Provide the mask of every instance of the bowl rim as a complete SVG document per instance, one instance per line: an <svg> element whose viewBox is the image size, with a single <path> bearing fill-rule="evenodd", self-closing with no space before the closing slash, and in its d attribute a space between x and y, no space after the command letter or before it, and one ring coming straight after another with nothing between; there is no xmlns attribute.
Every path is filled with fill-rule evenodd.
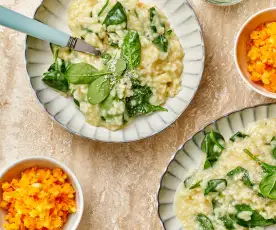
<svg viewBox="0 0 276 230"><path fill-rule="evenodd" d="M265 9L258 12L253 15L247 19L245 23L242 26L237 35L234 44L235 42L234 49L234 58L236 69L237 69L240 76L247 85L250 88L254 91L266 97L276 99L276 93L268 92L270 91L265 91L261 90L254 86L254 85L242 72L238 61L238 57L237 50L240 38L242 33L248 24L255 18L261 14L271 11L276 11L276 7L271 7L266 9Z"/></svg>
<svg viewBox="0 0 276 230"><path fill-rule="evenodd" d="M184 3L182 4L187 4L188 7L193 11L195 18L199 26L199 31L201 39L202 55L202 70L199 75L200 77L199 82L195 88L195 92L194 92L192 97L187 101L187 105L180 114L176 116L175 119L170 122L161 129L157 131L153 131L150 135L143 137L139 137L135 139L131 140L123 140L117 141L111 140L107 141L103 140L100 140L95 137L91 138L83 135L79 132L74 131L70 129L65 125L64 125L60 122L46 110L45 106L41 103L37 95L35 90L34 90L31 82L31 78L28 73L27 66L27 52L28 46L27 42L29 35L25 35L24 48L24 62L25 70L27 81L28 81L36 100L42 108L48 115L51 119L51 120L55 122L70 133L88 140L96 141L102 143L130 143L137 142L139 141L148 139L162 132L167 129L173 124L183 115L190 105L198 91L200 86L202 82L203 75L205 70L205 62L206 58L205 43L203 34L202 25L201 25L198 17L197 14L189 2L190 1L184 0L180 0ZM40 2L35 10L33 15L30 17L34 18L37 12L42 5L45 0L40 0ZM88 125L92 125L90 124L88 123ZM86 120L85 123L87 123Z"/></svg>
<svg viewBox="0 0 276 230"><path fill-rule="evenodd" d="M183 144L182 144L178 147L176 151L174 151L170 159L169 158L169 163L167 164L162 172L159 182L158 189L156 194L157 206L157 213L159 221L163 229L166 230L164 223L161 217L160 210L160 208L161 204L159 200L159 196L162 186L162 181L168 169L171 164L175 159L178 152L190 141L198 134L203 131L209 126L215 123L224 118L228 117L233 114L242 112L248 109L255 109L259 107L266 106L276 105L276 103L272 103L274 102L270 103L263 103L251 106L244 107L240 109L237 109L231 112L225 113L225 114L214 119L209 122L201 127L202 128L196 129L196 130L193 134L186 139L184 140ZM183 228L179 229L181 230Z"/></svg>
<svg viewBox="0 0 276 230"><path fill-rule="evenodd" d="M76 221L69 227L73 230L76 230L79 225L83 215L84 207L84 198L82 188L80 183L75 174L73 173L71 169L64 164L50 157L40 156L35 156L31 157L28 157L17 160L14 162L10 164L0 172L0 179L8 172L20 164L25 163L23 162L34 161L43 160L54 164L61 168L67 174L72 178L76 187L76 191L80 200L79 205L79 207L77 207L77 211L76 215L78 213Z"/></svg>
<svg viewBox="0 0 276 230"><path fill-rule="evenodd" d="M230 0L232 1L228 3L224 2L220 3L217 2L216 4L216 0L205 0L212 5L217 6L222 6L220 7L227 6L232 6L240 3L244 0Z"/></svg>

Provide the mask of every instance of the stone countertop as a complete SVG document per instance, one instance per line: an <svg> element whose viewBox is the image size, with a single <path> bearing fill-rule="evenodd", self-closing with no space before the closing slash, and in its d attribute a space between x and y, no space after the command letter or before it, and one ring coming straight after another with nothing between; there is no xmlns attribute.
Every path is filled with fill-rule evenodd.
<svg viewBox="0 0 276 230"><path fill-rule="evenodd" d="M26 77L24 61L24 49L25 35L19 33L6 28L0 27L0 149L0 169L20 158L37 155L42 156L49 156L63 162L73 170L82 184L85 198L85 209L79 230L98 230L105 229L114 230L143 229L152 230L161 229L157 213L157 207L156 194L158 189L160 178L169 161L179 146L199 129L215 119L234 110L274 101L265 98L248 89L239 76L233 60L233 49L235 36L242 25L248 17L262 9L275 6L276 0L245 0L240 4L230 7L215 7L202 0L190 0L198 16L203 29L206 48L206 57L205 72L199 89L192 103L180 118L171 126L156 136L137 142L126 144L109 144L92 141L70 134L50 119L38 103ZM41 0L0 0L0 4L31 17Z"/></svg>

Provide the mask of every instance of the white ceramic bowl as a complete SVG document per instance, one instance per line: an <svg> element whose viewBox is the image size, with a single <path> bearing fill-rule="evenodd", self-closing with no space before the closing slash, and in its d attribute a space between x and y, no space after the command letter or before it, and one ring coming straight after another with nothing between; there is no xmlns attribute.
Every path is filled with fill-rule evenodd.
<svg viewBox="0 0 276 230"><path fill-rule="evenodd" d="M276 21L276 7L267 9L264 10L259 12L248 19L244 24L240 30L237 36L235 44L234 56L236 65L237 68L241 77L251 89L260 94L267 97L276 99L276 93L273 93L267 90L262 86L257 84L250 80L250 75L247 69L247 58L246 45L249 40L250 36L250 33L254 30L261 24L272 21Z"/></svg>
<svg viewBox="0 0 276 230"><path fill-rule="evenodd" d="M219 6L231 6L239 3L244 0L208 0L206 1L214 5Z"/></svg>
<svg viewBox="0 0 276 230"><path fill-rule="evenodd" d="M84 116L75 105L72 98L66 98L61 95L44 84L42 80L42 74L48 69L52 62L53 57L50 48L49 43L28 36L26 40L26 65L30 83L40 103L45 109L48 114L63 127L73 133L93 140L97 140L107 142L125 142L136 141L153 135L162 131L174 122L185 110L190 103L197 90L201 80L204 68L205 55L203 38L201 33L201 29L194 11L186 0L140 0L146 3L155 4L168 18L172 27L175 31L185 52L184 65L184 71L181 77L182 81L181 90L176 97L168 99L164 107L168 109L168 112L157 112L147 116L141 116L125 128L121 130L114 132L101 127L96 127L91 125L86 122ZM44 23L67 33L70 33L67 23L68 5L71 0L44 0L35 13L34 18Z"/></svg>
<svg viewBox="0 0 276 230"><path fill-rule="evenodd" d="M76 192L76 197L77 213L68 215L68 220L62 229L63 230L76 230L81 220L83 212L84 206L84 201L82 189L80 184L77 178L69 168L63 164L51 158L45 157L30 157L17 161L9 166L0 173L0 184L6 181L10 181L14 178L19 178L22 172L26 169L31 167L36 166L44 168L59 168L63 170L63 172L67 174L69 180L74 188ZM2 209L0 209L0 229L3 229L4 217L7 213ZM0 203L2 200L2 189L0 189Z"/></svg>

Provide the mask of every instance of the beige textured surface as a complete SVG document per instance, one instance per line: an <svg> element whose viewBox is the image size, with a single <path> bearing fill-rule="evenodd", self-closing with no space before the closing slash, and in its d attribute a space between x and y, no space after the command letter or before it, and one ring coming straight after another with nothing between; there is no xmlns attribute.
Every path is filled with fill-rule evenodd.
<svg viewBox="0 0 276 230"><path fill-rule="evenodd" d="M106 144L87 140L70 134L51 120L37 102L26 77L24 63L24 35L18 33L0 26L0 168L4 167L18 159L29 156L38 155L50 156L65 163L75 172L83 187L85 198L85 211L79 230L124 229L161 229L157 215L157 208L156 195L160 178L174 151L189 137L206 124L224 114L234 110L271 101L249 90L239 77L233 62L233 46L236 33L246 19L254 13L262 9L276 5L276 0L246 0L241 4L231 7L221 8L210 5L203 0L190 0L199 17L200 22L203 28L206 47L206 60L205 73L199 90L192 103L178 121L163 132L149 139L129 144ZM41 0L0 0L0 4L11 8L26 15L31 16Z"/></svg>

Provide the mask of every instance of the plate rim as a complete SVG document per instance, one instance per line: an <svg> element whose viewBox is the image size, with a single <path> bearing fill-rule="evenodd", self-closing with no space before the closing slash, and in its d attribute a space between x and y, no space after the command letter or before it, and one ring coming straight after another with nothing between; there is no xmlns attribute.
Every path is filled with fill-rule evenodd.
<svg viewBox="0 0 276 230"><path fill-rule="evenodd" d="M167 173L168 169L171 164L175 159L177 154L186 144L187 143L193 139L193 137L205 130L207 127L219 121L220 120L230 116L233 114L238 113L240 113L248 109L255 109L262 106L266 106L276 105L276 103L270 102L268 103L263 103L252 106L245 107L240 109L237 109L218 117L219 118L214 119L210 122L205 125L197 131L192 135L187 138L173 154L167 165L163 171L159 181L158 190L156 195L157 205L157 212L159 221L163 229L166 230L164 223L162 220L160 212L160 208L161 204L159 200L159 195L162 188L161 184L166 173Z"/></svg>
<svg viewBox="0 0 276 230"><path fill-rule="evenodd" d="M198 74L200 77L199 82L195 88L193 95L188 102L186 107L175 118L161 129L157 131L155 131L148 135L143 137L138 136L136 139L130 140L126 140L126 139L118 141L116 140L100 140L95 137L90 137L83 135L79 132L70 129L65 125L60 122L53 116L48 112L46 108L43 104L39 99L36 92L33 87L31 82L31 78L28 73L27 63L28 65L27 56L28 46L27 41L30 36L25 34L24 45L24 62L26 74L27 79L35 97L37 101L50 118L54 121L59 125L70 133L83 138L94 141L105 143L131 143L140 141L148 139L162 132L168 128L172 125L183 115L190 105L198 91L199 88L202 83L202 80L205 69L206 52L205 48L205 44L202 27L198 18L197 14L191 5L188 0L182 0L184 5L185 3L192 11L195 17L195 19L199 27L199 33L201 38L202 58L202 71ZM31 17L33 19L42 5L45 0L41 0ZM102 127L97 127L90 124L85 121L84 125L86 124L98 128ZM183 71L182 75L184 73L184 69ZM185 51L183 47L184 53ZM138 1L144 1L140 0ZM171 1L167 0L165 1Z"/></svg>
<svg viewBox="0 0 276 230"><path fill-rule="evenodd" d="M242 2L244 0L236 0L236 2L232 2L228 3L224 2L221 3L217 2L217 3L213 1L215 0L206 0L207 2L208 3L212 5L222 7L229 6L233 6Z"/></svg>

